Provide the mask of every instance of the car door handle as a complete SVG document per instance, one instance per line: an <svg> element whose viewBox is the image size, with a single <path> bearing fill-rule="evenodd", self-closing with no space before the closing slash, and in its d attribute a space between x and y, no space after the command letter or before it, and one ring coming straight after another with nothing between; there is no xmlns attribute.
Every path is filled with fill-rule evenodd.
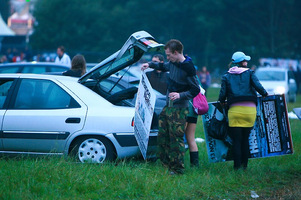
<svg viewBox="0 0 301 200"><path fill-rule="evenodd" d="M65 123L80 123L81 119L79 118L67 118L65 121Z"/></svg>

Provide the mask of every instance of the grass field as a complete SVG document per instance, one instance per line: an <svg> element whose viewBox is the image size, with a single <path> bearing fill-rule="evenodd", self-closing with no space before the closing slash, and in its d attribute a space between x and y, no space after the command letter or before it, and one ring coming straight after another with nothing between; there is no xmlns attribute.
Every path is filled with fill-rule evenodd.
<svg viewBox="0 0 301 200"><path fill-rule="evenodd" d="M189 152L186 153L185 162L186 174L178 176L170 176L165 168L161 166L159 162L147 162L140 159L120 160L115 162L100 165L75 163L63 158L0 158L0 199L138 199L217 199L252 199L250 191L255 191L261 199L301 199L301 151L300 147L301 137L301 121L296 119L290 119L290 123L294 146L294 154L267 158L251 159L247 171L233 171L233 162L217 163L209 163L205 143L199 143L200 159L200 168L189 168ZM208 101L216 101L219 89L210 88L208 92ZM287 105L289 113L295 107L301 107L301 96L297 96L297 103ZM197 137L204 137L202 123L200 117L197 130Z"/></svg>

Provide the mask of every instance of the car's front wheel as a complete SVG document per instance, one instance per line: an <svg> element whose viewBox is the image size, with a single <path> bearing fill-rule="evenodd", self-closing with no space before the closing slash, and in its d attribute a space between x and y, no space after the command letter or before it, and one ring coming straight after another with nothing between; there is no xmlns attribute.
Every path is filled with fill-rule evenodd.
<svg viewBox="0 0 301 200"><path fill-rule="evenodd" d="M106 138L100 137L92 136L90 137L83 137L78 139L75 143L72 148L71 155L75 157L76 159L77 160L83 163L102 163L105 161L111 161L115 159L115 154L114 149L111 143Z"/></svg>

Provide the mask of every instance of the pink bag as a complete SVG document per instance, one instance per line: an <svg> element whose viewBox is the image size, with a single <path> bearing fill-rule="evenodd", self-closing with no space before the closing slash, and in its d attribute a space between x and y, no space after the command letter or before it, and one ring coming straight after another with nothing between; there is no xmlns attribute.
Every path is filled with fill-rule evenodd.
<svg viewBox="0 0 301 200"><path fill-rule="evenodd" d="M209 109L208 103L206 98L204 94L202 94L202 88L201 91L197 96L193 98L193 102L194 112L199 115L203 115L207 113Z"/></svg>

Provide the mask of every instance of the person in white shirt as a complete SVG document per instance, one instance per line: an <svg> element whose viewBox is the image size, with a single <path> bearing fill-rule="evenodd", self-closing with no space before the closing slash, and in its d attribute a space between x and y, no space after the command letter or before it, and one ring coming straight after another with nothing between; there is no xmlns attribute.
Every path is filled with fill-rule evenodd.
<svg viewBox="0 0 301 200"><path fill-rule="evenodd" d="M67 65L67 66L71 67L71 60L69 56L64 52L65 50L66 49L62 46L59 46L57 49L57 55L58 55L55 60L55 63Z"/></svg>

